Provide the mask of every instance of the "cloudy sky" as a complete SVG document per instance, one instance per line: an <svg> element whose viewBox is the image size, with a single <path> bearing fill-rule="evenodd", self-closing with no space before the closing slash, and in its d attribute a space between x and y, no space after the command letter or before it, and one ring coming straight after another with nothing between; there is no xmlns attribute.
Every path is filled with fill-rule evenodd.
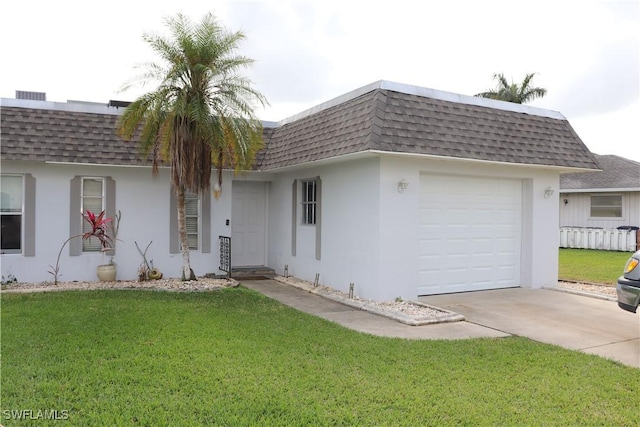
<svg viewBox="0 0 640 427"><path fill-rule="evenodd" d="M142 88L120 93L123 83L138 73L134 65L155 60L149 47L142 40L143 32L165 33L163 19L179 12L197 20L210 11L230 30L242 30L247 37L239 52L256 60L248 73L256 88L268 97L271 106L257 112L260 119L277 121L379 79L470 95L493 88L492 74L501 73L519 83L527 73L536 72L534 84L548 89L548 96L529 105L562 112L589 148L597 154L615 154L640 161L640 104L639 100L640 0L575 0L504 1L442 0L434 1L278 0L248 1L138 0L99 2L63 0L1 2L2 66L0 70L0 97L13 98L17 89L46 92L48 101L80 100L106 103L109 99L132 100L146 89Z"/></svg>

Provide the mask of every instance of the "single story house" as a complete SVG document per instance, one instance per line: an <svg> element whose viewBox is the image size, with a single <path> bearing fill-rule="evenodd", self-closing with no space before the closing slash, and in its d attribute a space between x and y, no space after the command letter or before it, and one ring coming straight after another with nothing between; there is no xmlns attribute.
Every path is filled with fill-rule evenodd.
<svg viewBox="0 0 640 427"><path fill-rule="evenodd" d="M615 155L601 155L593 154L601 170L591 172L563 174L560 179L560 227L576 227L614 229L623 226L640 227L640 163Z"/></svg>
<svg viewBox="0 0 640 427"><path fill-rule="evenodd" d="M225 171L220 199L208 194L194 195L187 201L192 265L196 274L220 273L221 237L231 237L231 262L234 267L266 266L312 282L318 273L321 283L346 292L352 282L357 296L379 300L508 287L539 287L557 282L559 186L561 173L596 170L599 166L564 116L553 111L380 80L277 123L264 123L265 146L253 170L237 175ZM52 280L47 272L65 239L82 231L81 210L89 207L123 213L116 253L119 279L135 279L142 259L133 242L143 247L152 242L147 255L166 276L179 276L181 263L176 230L175 205L167 168L154 180L149 163L139 157L135 143L122 142L114 131L119 108L85 103L3 99L1 108L2 154L2 275L13 274L21 281ZM77 238L61 255L61 280L95 280L95 267L104 256ZM5 233L15 233L5 241Z"/></svg>

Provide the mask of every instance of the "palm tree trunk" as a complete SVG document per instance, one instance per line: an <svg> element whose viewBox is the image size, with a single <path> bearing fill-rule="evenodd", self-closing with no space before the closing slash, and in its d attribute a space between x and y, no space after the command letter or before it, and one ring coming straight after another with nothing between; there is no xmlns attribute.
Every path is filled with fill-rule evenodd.
<svg viewBox="0 0 640 427"><path fill-rule="evenodd" d="M182 273L182 281L193 280L197 280L190 266L188 237L186 227L185 202L185 192L184 187L177 185L175 188L177 203L177 217L179 236L180 243L183 260Z"/></svg>

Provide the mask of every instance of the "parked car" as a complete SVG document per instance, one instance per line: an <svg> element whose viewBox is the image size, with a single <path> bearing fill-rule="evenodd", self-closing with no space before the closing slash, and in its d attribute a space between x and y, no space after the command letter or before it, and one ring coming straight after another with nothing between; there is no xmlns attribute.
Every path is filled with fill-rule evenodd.
<svg viewBox="0 0 640 427"><path fill-rule="evenodd" d="M640 251L636 251L626 263L624 270L624 275L618 278L616 290L617 292L618 306L623 309L634 313L636 312L640 301Z"/></svg>

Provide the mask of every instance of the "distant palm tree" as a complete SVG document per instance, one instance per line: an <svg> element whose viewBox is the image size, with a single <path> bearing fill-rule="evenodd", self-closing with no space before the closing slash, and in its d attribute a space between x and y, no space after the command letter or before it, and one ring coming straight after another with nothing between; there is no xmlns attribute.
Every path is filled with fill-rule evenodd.
<svg viewBox="0 0 640 427"><path fill-rule="evenodd" d="M475 96L521 104L529 102L537 98L541 98L545 96L547 91L543 88L535 87L530 87L531 81L536 73L531 73L526 75L524 81L519 85L513 83L509 84L503 74L496 74L492 77L499 82L496 89L476 94Z"/></svg>
<svg viewBox="0 0 640 427"><path fill-rule="evenodd" d="M197 25L179 13L175 18L167 18L166 23L171 37L144 34L143 38L160 57L162 62L146 64L144 73L123 86L122 90L126 90L135 84L143 85L153 82L158 84L156 89L141 96L128 106L117 122L117 133L128 141L135 136L139 137L139 147L143 155L152 157L154 177L158 172L158 162L167 161L171 169L171 182L177 198L177 218L183 262L182 280L196 280L190 265L185 215L185 192L202 193L209 190L212 166L216 166L218 173L214 188L216 197L219 195L223 168L249 169L254 161L256 152L263 146L261 122L253 115L253 104L257 102L263 106L267 104L265 97L251 87L250 81L239 73L239 69L250 65L254 60L233 54L244 34L240 32L233 33L220 26L212 14L206 14Z"/></svg>

